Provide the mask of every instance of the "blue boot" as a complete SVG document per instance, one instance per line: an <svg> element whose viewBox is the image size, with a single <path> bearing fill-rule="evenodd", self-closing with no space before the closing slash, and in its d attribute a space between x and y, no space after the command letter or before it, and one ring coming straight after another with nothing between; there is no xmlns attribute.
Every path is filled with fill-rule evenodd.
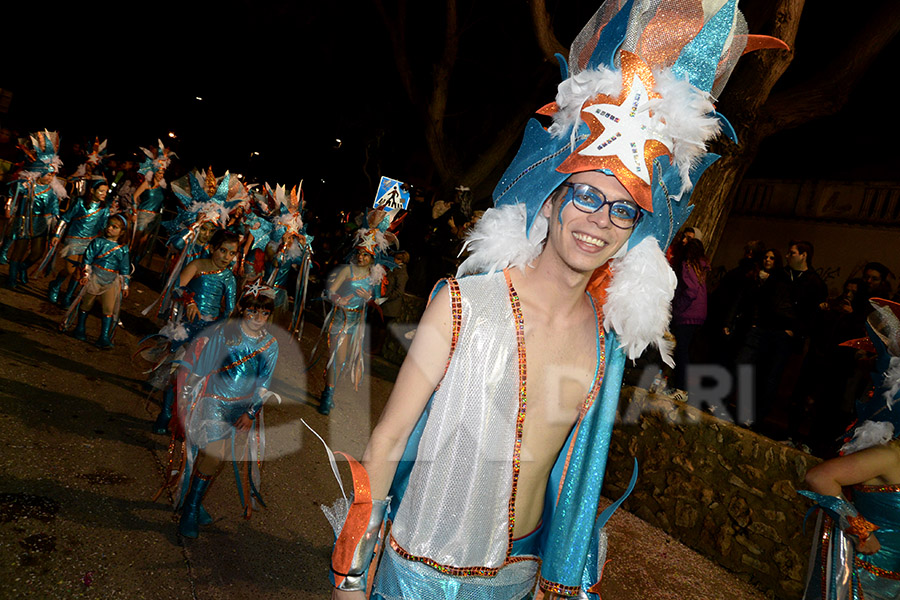
<svg viewBox="0 0 900 600"><path fill-rule="evenodd" d="M79 285L78 281L73 277L70 282L65 292L60 296L60 300L59 304L63 307L67 307L70 306L73 300L75 293L78 289Z"/></svg>
<svg viewBox="0 0 900 600"><path fill-rule="evenodd" d="M72 336L76 339L83 341L86 341L86 320L88 315L87 311L79 310L78 311L77 323L75 328L72 333Z"/></svg>
<svg viewBox="0 0 900 600"><path fill-rule="evenodd" d="M317 410L321 414L328 415L334 406L333 396L334 396L334 386L326 386L325 390L324 390L320 399L320 405Z"/></svg>
<svg viewBox="0 0 900 600"><path fill-rule="evenodd" d="M59 298L60 289L64 279L64 276L60 276L55 279L50 283L48 287L48 291L47 295L50 302L56 304Z"/></svg>
<svg viewBox="0 0 900 600"><path fill-rule="evenodd" d="M18 281L23 284L28 284L28 280L27 273L28 264L24 262L18 262Z"/></svg>
<svg viewBox="0 0 900 600"><path fill-rule="evenodd" d="M179 532L183 537L192 538L197 538L199 534L199 522L201 503L211 481L211 476L205 475L197 471L192 481L190 489L185 498L182 510L182 515L179 524Z"/></svg>
<svg viewBox="0 0 900 600"><path fill-rule="evenodd" d="M15 289L18 285L18 276L19 262L9 262L9 274L5 286L10 289Z"/></svg>
<svg viewBox="0 0 900 600"><path fill-rule="evenodd" d="M11 236L7 236L5 241L0 249L0 265L4 265L9 263L8 258L8 252L11 246L13 241Z"/></svg>
<svg viewBox="0 0 900 600"><path fill-rule="evenodd" d="M163 402L160 413L157 417L153 427L153 433L163 435L168 433L168 426L172 418L174 401L175 396L174 391L174 385L169 385L164 389L163 396Z"/></svg>
<svg viewBox="0 0 900 600"><path fill-rule="evenodd" d="M101 318L101 331L95 345L101 349L110 349L114 347L111 339L114 327L113 319L113 315L103 315Z"/></svg>

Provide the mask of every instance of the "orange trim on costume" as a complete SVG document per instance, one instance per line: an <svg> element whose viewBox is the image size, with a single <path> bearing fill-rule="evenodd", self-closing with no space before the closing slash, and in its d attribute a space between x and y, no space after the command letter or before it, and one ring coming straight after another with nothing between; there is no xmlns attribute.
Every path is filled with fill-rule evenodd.
<svg viewBox="0 0 900 600"><path fill-rule="evenodd" d="M746 45L742 55L761 49L782 49L790 51L790 46L782 40L771 36L755 34L746 35Z"/></svg>
<svg viewBox="0 0 900 600"><path fill-rule="evenodd" d="M349 464L353 481L354 493L353 502L350 507L344 524L334 546L331 563L336 587L343 582L350 570L356 549L366 533L371 516L372 508L372 501L369 477L364 467L350 455L338 451L334 453L345 457Z"/></svg>

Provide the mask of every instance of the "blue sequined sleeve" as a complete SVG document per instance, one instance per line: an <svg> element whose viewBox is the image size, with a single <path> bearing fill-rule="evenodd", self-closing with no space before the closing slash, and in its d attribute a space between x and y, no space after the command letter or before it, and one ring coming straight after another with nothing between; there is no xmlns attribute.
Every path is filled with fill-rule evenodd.
<svg viewBox="0 0 900 600"><path fill-rule="evenodd" d="M100 242L103 238L97 238L91 241L87 248L85 252L83 261L85 265L92 265L98 254L101 249Z"/></svg>
<svg viewBox="0 0 900 600"><path fill-rule="evenodd" d="M274 339L272 345L266 350L259 363L259 369L257 375L259 383L259 387L268 390L272 379L277 362L278 356L278 341ZM257 396L254 400L250 413L253 418L261 409L264 401Z"/></svg>
<svg viewBox="0 0 900 600"><path fill-rule="evenodd" d="M223 316L227 317L230 316L234 309L236 302L236 281L233 275L225 279L224 284L223 297L222 301L223 305Z"/></svg>

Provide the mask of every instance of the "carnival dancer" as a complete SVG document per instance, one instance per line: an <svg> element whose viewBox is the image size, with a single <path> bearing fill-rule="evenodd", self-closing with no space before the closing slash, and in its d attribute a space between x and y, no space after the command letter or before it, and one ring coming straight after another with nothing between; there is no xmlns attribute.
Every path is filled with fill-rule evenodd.
<svg viewBox="0 0 900 600"><path fill-rule="evenodd" d="M663 253L689 213L690 189L715 157L705 153L706 142L720 130L710 97L718 95L731 67L747 41L735 2L678 1L647 3L606 2L577 38L555 102L541 112L555 116L549 130L533 119L527 126L522 147L493 192L495 207L487 211L467 239L472 251L455 278L440 284L423 316L381 419L373 431L361 465L351 461L355 493L352 502L342 497L326 511L337 535L331 568L337 598L363 598L367 585L367 570L385 518L393 520L374 580L373 598L474 598L514 600L532 596L538 586L547 597L598 598L600 573L606 561L605 522L618 503L598 516L598 503L626 357L636 358L651 343L671 362L665 339L676 279ZM670 36L676 22L685 35Z"/></svg>
<svg viewBox="0 0 900 600"><path fill-rule="evenodd" d="M268 275L266 283L276 289L274 322L284 325L289 304L288 283L292 270L298 270L293 292L295 301L288 328L292 334L297 333L305 301L312 252L311 248L312 236L308 235L302 219L303 198L302 184L296 186L287 193L284 186L277 186L273 196L280 216L275 218L269 244L266 246Z"/></svg>
<svg viewBox="0 0 900 600"><path fill-rule="evenodd" d="M176 257L167 266L165 273L167 279L160 295L154 303L142 311L145 315L158 305L158 315L168 315L173 291L179 285L181 274L184 267L197 259L212 257L211 237L215 231L228 223L230 211L243 202L248 201L246 190L238 178L231 176L228 171L221 177L217 178L210 167L205 174L195 170L172 184L171 188L179 203L176 217L163 225L173 234L169 241L171 255Z"/></svg>
<svg viewBox="0 0 900 600"><path fill-rule="evenodd" d="M266 183L262 193L248 188L249 202L238 205L232 213L235 228L241 234L243 239L236 272L243 282L249 282L265 276L267 260L267 248L271 242L273 257L281 240L271 240L275 227L272 221L280 212L280 205L276 200L276 192ZM283 186L280 194L284 195Z"/></svg>
<svg viewBox="0 0 900 600"><path fill-rule="evenodd" d="M12 183L9 212L13 219L12 228L12 245L9 251L9 275L6 286L14 289L18 283L27 283L27 267L40 260L46 249L48 234L59 215L59 200L68 196L58 175L62 161L58 158L59 138L58 133L45 131L30 135L31 147L20 147L31 162Z"/></svg>
<svg viewBox="0 0 900 600"><path fill-rule="evenodd" d="M230 266L237 252L238 235L225 229L216 231L211 240L212 257L194 260L181 271L179 288L174 291L175 303L172 316L158 336L165 340L166 352L172 360L178 358L176 352L203 330L214 325L232 312L235 305L236 295L236 281ZM175 397L174 382L170 377L173 361L165 360L157 367L151 380L153 384L164 389L162 408L154 424L153 431L160 434L166 433L171 420Z"/></svg>
<svg viewBox="0 0 900 600"><path fill-rule="evenodd" d="M249 518L257 502L265 506L260 495L260 466L264 460L265 436L262 405L272 395L269 388L278 357L278 341L266 330L274 305L274 289L255 283L244 289L237 308L231 319L205 331L189 348L190 364L179 371L179 380L182 384L179 406L185 437L185 465L180 477L176 508L182 511L178 532L184 537L195 538L199 536L199 525L212 521L200 505L213 477L230 446L236 480L245 518Z"/></svg>
<svg viewBox="0 0 900 600"><path fill-rule="evenodd" d="M93 145L84 162L78 166L73 174L68 178L70 202L74 202L75 199L88 199L93 185L99 180L107 181L104 172L104 162L115 155L107 152L107 139L100 143L99 138L95 138Z"/></svg>
<svg viewBox="0 0 900 600"><path fill-rule="evenodd" d="M97 298L101 297L101 330L95 345L102 349L109 349L113 347L112 339L119 320L121 301L128 296L131 267L128 248L128 224L124 215L118 214L108 218L103 237L97 237L91 241L84 253L81 282L82 288L69 307L60 329L66 331L77 317L77 323L72 333L76 339L86 341L86 322L88 314Z"/></svg>
<svg viewBox="0 0 900 600"><path fill-rule="evenodd" d="M396 266L386 253L390 243L396 243L396 237L387 230L397 212L375 209L368 214L370 227L359 228L355 234L357 243L347 263L334 270L329 277L324 294L332 306L323 326L328 335L328 360L325 373L325 387L320 399L318 410L321 414L329 414L334 405L334 391L338 380L347 369L353 384L357 389L363 374L367 306L382 298L386 279L387 267Z"/></svg>
<svg viewBox="0 0 900 600"><path fill-rule="evenodd" d="M84 254L90 242L104 231L109 215L107 203L108 185L104 179L93 180L88 197L73 199L69 209L61 217L51 243L54 248L61 246L59 253L60 263L48 288L48 299L53 303L59 301L62 306L69 307L78 284L76 272L83 261ZM68 279L69 283L61 298L60 293L63 285ZM52 254L48 251L48 259L52 260ZM60 243L64 231L65 238Z"/></svg>
<svg viewBox="0 0 900 600"><path fill-rule="evenodd" d="M152 151L142 147L141 149L147 157L139 167L138 172L144 176L144 180L133 193L133 203L135 207L134 238L132 242L132 253L135 258L135 265L139 264L143 258L151 235L157 227L163 207L167 185L164 175L172 159L178 156L164 146L161 140L158 140L158 147Z"/></svg>
<svg viewBox="0 0 900 600"><path fill-rule="evenodd" d="M873 390L857 403L858 420L841 452L841 457L822 462L807 473L806 480L812 492L799 492L815 501L820 510L804 600L828 600L833 598L859 600L893 600L900 597L900 411L897 406L900 396L900 304L877 298L870 301L874 309L867 321L868 339L852 340L844 345L876 353Z"/></svg>

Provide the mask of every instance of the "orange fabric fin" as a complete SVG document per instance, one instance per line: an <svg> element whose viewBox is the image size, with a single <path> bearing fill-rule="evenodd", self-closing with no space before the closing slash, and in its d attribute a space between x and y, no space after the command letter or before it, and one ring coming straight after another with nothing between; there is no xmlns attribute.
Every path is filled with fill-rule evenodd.
<svg viewBox="0 0 900 600"><path fill-rule="evenodd" d="M780 39L770 36L754 34L746 35L747 42L742 55L758 50L765 49L782 49L790 51L791 49L789 45Z"/></svg>
<svg viewBox="0 0 900 600"><path fill-rule="evenodd" d="M353 481L354 496L343 527L335 544L332 556L332 569L334 573L335 586L339 586L350 569L356 548L366 534L372 511L372 502L370 484L368 475L363 465L347 454L342 452L335 452L348 460Z"/></svg>

